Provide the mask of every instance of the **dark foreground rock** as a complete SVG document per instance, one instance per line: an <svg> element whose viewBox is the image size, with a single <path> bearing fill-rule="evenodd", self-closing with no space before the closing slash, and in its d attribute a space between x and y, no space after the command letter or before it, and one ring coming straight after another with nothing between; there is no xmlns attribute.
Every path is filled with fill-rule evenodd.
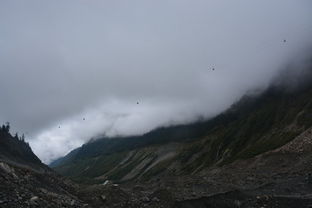
<svg viewBox="0 0 312 208"><path fill-rule="evenodd" d="M58 175L50 171L44 172L37 172L31 169L14 166L0 161L0 207L7 208L46 207L56 208L61 207L88 207L84 203L75 196L77 186L63 179Z"/></svg>
<svg viewBox="0 0 312 208"><path fill-rule="evenodd" d="M174 207L177 208L237 208L248 208L252 207L257 208L283 208L281 207L290 208L297 208L299 207L304 208L308 208L312 207L312 200L311 196L283 196L261 195L252 195L240 192L241 191L234 191L226 193L222 194L218 194L210 197L204 197L202 198L177 202Z"/></svg>
<svg viewBox="0 0 312 208"><path fill-rule="evenodd" d="M122 184L115 184L111 181L105 184L91 185L78 185L73 183L50 171L44 172L37 172L33 170L19 167L8 164L4 162L0 162L0 207L16 208L41 207L61 208L72 207L109 208L113 207L128 208L142 208L146 207L155 208L262 208L308 208L312 207L312 185L309 179L309 169L306 169L310 163L301 163L307 165L292 171L288 170L283 174L280 173L285 169L275 170L274 176L269 180L264 180L261 176L265 173L260 174L247 168L240 174L239 163L236 164L238 168L230 170L223 166L222 170L227 174L220 174L203 176L164 176L160 179L145 181L130 182ZM258 157L257 162L264 163ZM250 175L239 175L247 172Z"/></svg>

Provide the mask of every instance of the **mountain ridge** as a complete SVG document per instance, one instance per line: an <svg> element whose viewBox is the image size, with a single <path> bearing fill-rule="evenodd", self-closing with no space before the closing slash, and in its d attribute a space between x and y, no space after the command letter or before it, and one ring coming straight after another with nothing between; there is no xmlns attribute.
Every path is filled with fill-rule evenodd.
<svg viewBox="0 0 312 208"><path fill-rule="evenodd" d="M42 163L40 159L34 154L31 148L27 142L25 142L23 137L19 138L17 134L13 137L9 131L10 127L8 122L5 126L4 124L0 129L0 161L11 164L15 166L32 169L32 170L41 172L44 171L49 171L50 168Z"/></svg>
<svg viewBox="0 0 312 208"><path fill-rule="evenodd" d="M57 163L52 164L55 170L78 181L100 182L110 178L119 182L141 178L150 179L161 174L193 174L214 165L225 165L240 159L247 159L279 147L291 141L303 131L312 125L309 117L312 107L311 99L312 95L312 88L310 82L303 87L288 91L280 86L271 86L259 95L245 96L227 110L214 118L209 120L190 124L159 128L147 133L142 136L110 139L99 139L91 143L87 143L75 150ZM166 154L160 151L175 143L175 150ZM128 162L123 160L128 157Z"/></svg>

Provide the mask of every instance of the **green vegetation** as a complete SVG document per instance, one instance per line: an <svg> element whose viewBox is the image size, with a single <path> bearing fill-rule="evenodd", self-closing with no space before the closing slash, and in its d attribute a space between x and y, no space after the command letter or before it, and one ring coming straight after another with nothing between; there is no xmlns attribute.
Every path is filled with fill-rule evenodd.
<svg viewBox="0 0 312 208"><path fill-rule="evenodd" d="M289 142L312 125L312 89L308 88L298 91L289 93L276 88L271 88L258 97L246 96L224 113L208 121L201 121L192 124L160 128L143 135L123 138L116 138L112 139L104 138L88 143L75 150L62 160L58 161L55 169L63 174L79 180L92 179L104 174L110 179L119 181L134 169L141 165L140 172L133 179L137 177L148 179L163 173L168 174L191 174L213 165L221 166L240 159L246 159L279 147ZM173 158L168 158L149 168L157 158L150 147L160 149L173 142L178 143L180 147ZM131 151L136 152L124 164L120 164Z"/></svg>

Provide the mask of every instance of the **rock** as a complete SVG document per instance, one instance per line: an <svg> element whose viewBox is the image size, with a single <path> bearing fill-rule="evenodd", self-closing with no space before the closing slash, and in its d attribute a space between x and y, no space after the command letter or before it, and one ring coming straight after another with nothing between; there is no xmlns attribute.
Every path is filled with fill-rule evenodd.
<svg viewBox="0 0 312 208"><path fill-rule="evenodd" d="M102 185L106 186L107 185L110 183L109 180L106 180Z"/></svg>
<svg viewBox="0 0 312 208"><path fill-rule="evenodd" d="M241 201L237 200L235 200L234 203L235 206L239 208L241 207L242 203Z"/></svg>
<svg viewBox="0 0 312 208"><path fill-rule="evenodd" d="M145 189L143 187L139 185L135 185L133 189L136 191L143 191Z"/></svg>
<svg viewBox="0 0 312 208"><path fill-rule="evenodd" d="M150 199L146 196L144 197L142 197L141 201L146 202L150 202Z"/></svg>
<svg viewBox="0 0 312 208"><path fill-rule="evenodd" d="M105 195L101 195L101 198L105 203L107 199Z"/></svg>
<svg viewBox="0 0 312 208"><path fill-rule="evenodd" d="M75 200L71 200L71 201L70 205L73 206L75 205L76 201Z"/></svg>
<svg viewBox="0 0 312 208"><path fill-rule="evenodd" d="M34 204L33 205L37 204L37 202L39 199L39 197L35 196L33 196L30 200L30 204Z"/></svg>
<svg viewBox="0 0 312 208"><path fill-rule="evenodd" d="M48 192L46 189L42 188L40 188L40 191L45 194L49 193Z"/></svg>
<svg viewBox="0 0 312 208"><path fill-rule="evenodd" d="M32 202L37 201L38 201L39 197L38 196L35 196L31 197L30 201Z"/></svg>
<svg viewBox="0 0 312 208"><path fill-rule="evenodd" d="M29 200L32 201L37 201L39 198L40 197L34 196Z"/></svg>
<svg viewBox="0 0 312 208"><path fill-rule="evenodd" d="M11 167L7 164L3 162L0 162L0 168L7 173L13 176L14 179L18 179L18 177L15 173L14 168Z"/></svg>
<svg viewBox="0 0 312 208"><path fill-rule="evenodd" d="M255 179L256 178L250 176L245 179L249 181L254 181Z"/></svg>
<svg viewBox="0 0 312 208"><path fill-rule="evenodd" d="M154 202L159 202L160 201L157 197L153 197L152 200Z"/></svg>

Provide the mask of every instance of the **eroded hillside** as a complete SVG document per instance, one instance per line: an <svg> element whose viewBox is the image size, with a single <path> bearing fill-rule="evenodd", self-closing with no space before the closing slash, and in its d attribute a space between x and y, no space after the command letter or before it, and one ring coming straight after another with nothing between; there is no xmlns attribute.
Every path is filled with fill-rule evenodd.
<svg viewBox="0 0 312 208"><path fill-rule="evenodd" d="M296 138L312 126L311 116L312 112L312 90L310 86L299 91L288 92L272 87L259 96L246 96L224 113L208 121L202 121L194 124L170 127L158 129L144 135L135 137L110 139L104 138L88 143L77 149L64 158L55 163L55 170L64 175L69 176L75 180L90 183L101 183L108 179L117 182L122 182L136 179L145 180L166 176L197 175L213 167L221 167L239 160L245 160L280 147Z"/></svg>

